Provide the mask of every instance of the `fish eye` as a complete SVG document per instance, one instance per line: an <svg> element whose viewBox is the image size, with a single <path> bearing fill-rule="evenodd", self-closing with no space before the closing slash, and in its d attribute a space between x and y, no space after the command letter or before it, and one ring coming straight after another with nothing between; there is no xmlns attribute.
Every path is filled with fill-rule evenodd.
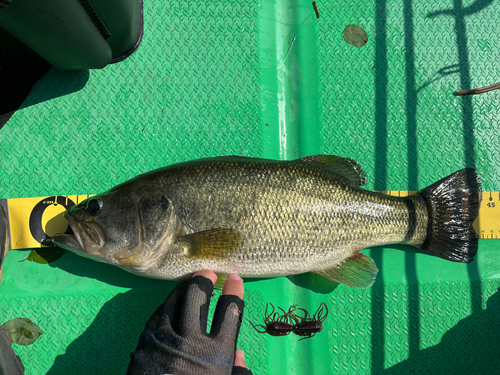
<svg viewBox="0 0 500 375"><path fill-rule="evenodd" d="M101 210L102 206L102 201L99 197L98 199L92 199L87 202L86 209L91 215L96 215Z"/></svg>

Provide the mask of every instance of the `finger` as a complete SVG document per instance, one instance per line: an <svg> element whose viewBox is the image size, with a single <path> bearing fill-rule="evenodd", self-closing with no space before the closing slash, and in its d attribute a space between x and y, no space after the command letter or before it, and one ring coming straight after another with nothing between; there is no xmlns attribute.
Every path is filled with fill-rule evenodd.
<svg viewBox="0 0 500 375"><path fill-rule="evenodd" d="M224 284L223 289L222 295L235 295L242 299L243 299L244 294L244 290L243 281L240 276L239 276L235 274L230 274L227 278Z"/></svg>
<svg viewBox="0 0 500 375"><path fill-rule="evenodd" d="M184 334L188 334L193 332L197 333L201 330L202 333L206 333L209 306L214 286L213 281L217 277L212 271L201 271L196 273L193 277L184 284L183 294L178 302L179 316L179 333Z"/></svg>
<svg viewBox="0 0 500 375"><path fill-rule="evenodd" d="M230 342L234 341L234 350L236 350L237 337L238 337L244 310L244 303L242 299L235 295L228 294L219 296L213 319L210 334L213 337L217 337L226 342Z"/></svg>
<svg viewBox="0 0 500 375"><path fill-rule="evenodd" d="M235 364L233 365L245 368L248 368L245 362L245 354L243 350L239 349L236 350Z"/></svg>
<svg viewBox="0 0 500 375"><path fill-rule="evenodd" d="M202 276L207 278L211 280L213 285L217 280L217 276L214 272L207 270L202 270L197 272L192 276Z"/></svg>

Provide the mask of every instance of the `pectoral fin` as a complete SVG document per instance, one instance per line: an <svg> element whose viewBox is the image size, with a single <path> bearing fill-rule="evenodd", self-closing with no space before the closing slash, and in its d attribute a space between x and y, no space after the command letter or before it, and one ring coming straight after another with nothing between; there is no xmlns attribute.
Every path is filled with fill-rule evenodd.
<svg viewBox="0 0 500 375"><path fill-rule="evenodd" d="M243 236L238 230L230 229L215 229L189 234L178 238L176 242L185 249L187 258L212 259L224 259L233 255L241 246L243 242Z"/></svg>
<svg viewBox="0 0 500 375"><path fill-rule="evenodd" d="M315 163L347 179L349 184L356 186L363 186L366 182L366 174L360 164L354 160L349 158L345 158L333 155L323 155L308 156L297 160L303 162L310 162Z"/></svg>
<svg viewBox="0 0 500 375"><path fill-rule="evenodd" d="M372 258L360 253L356 253L356 254L346 259L331 269L322 271L316 271L314 272L326 278L351 287L360 288L368 288L374 284L378 269Z"/></svg>

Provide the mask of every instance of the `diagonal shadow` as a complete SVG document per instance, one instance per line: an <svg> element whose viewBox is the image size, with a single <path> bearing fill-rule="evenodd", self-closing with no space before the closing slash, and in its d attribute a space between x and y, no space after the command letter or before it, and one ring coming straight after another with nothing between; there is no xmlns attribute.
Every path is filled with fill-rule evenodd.
<svg viewBox="0 0 500 375"><path fill-rule="evenodd" d="M115 296L104 304L89 327L65 349L64 353L57 356L53 365L46 374L50 375L70 374L125 374L130 360L129 354L134 351L146 322L158 306L162 304L175 285L170 282L164 291L151 292L131 290Z"/></svg>
<svg viewBox="0 0 500 375"><path fill-rule="evenodd" d="M457 3L462 4L462 1L457 2L457 1L454 2L455 8L451 9L440 10L435 12L429 13L428 16L430 18L436 17L442 15L448 15L455 16L457 9L461 9L461 14L464 16L473 14L481 11L493 3L494 0L478 0L471 4L465 7L460 6L459 8L456 7Z"/></svg>
<svg viewBox="0 0 500 375"><path fill-rule="evenodd" d="M454 65L447 66L438 70L434 75L417 89L417 93L434 83L441 79L446 77L446 76L459 73L459 65L457 64L452 64Z"/></svg>

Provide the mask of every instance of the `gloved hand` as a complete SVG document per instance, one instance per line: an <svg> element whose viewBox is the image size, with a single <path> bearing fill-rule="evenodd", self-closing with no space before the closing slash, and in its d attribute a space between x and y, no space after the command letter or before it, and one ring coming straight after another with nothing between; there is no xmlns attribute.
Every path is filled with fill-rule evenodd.
<svg viewBox="0 0 500 375"><path fill-rule="evenodd" d="M163 305L161 305L151 317L141 335L135 352L132 353L127 375L180 374L192 375L196 374L217 375L252 375L241 359L243 352L239 351L236 361L238 366L235 367L236 345L243 314L244 304L242 300L243 294L243 284L238 275L230 275L224 284L223 293L217 304L210 334L206 332L208 312L214 282L218 277L211 271L200 271L191 279L176 286Z"/></svg>

